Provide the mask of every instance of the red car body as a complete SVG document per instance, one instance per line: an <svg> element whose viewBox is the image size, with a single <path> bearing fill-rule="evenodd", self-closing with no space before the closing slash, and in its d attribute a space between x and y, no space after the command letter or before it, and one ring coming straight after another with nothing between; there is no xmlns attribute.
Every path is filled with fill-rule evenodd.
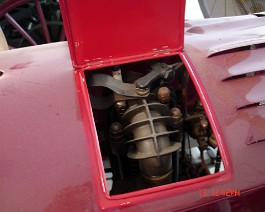
<svg viewBox="0 0 265 212"><path fill-rule="evenodd" d="M0 211L7 211L165 211L265 211L265 167L264 162L265 140L265 84L264 33L264 17L258 17L253 15L194 21L187 21L184 26L185 1L170 0L162 1L157 0L131 1L73 1L61 0L61 6L68 43L64 42L0 52L0 121ZM170 57L179 57L185 65L200 97L217 140L225 170L216 174L124 194L110 196L107 188L97 135L85 77L85 73L99 68L155 58ZM256 46L248 49L244 47Z"/></svg>

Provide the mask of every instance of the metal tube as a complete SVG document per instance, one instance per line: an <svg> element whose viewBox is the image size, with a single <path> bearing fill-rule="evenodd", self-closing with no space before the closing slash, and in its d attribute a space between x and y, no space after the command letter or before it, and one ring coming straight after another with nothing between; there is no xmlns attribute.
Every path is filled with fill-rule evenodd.
<svg viewBox="0 0 265 212"><path fill-rule="evenodd" d="M35 4L37 12L38 15L42 26L42 28L44 35L45 38L47 43L50 43L51 41L48 29L46 24L45 19L41 6L40 2L37 0L35 0Z"/></svg>
<svg viewBox="0 0 265 212"><path fill-rule="evenodd" d="M12 26L16 29L17 29L20 34L32 45L37 45L37 44L31 36L12 18L12 16L7 13L6 12L5 17Z"/></svg>

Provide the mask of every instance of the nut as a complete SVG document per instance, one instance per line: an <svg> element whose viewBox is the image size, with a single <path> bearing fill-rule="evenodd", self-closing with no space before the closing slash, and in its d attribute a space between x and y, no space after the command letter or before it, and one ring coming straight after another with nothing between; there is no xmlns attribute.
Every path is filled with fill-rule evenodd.
<svg viewBox="0 0 265 212"><path fill-rule="evenodd" d="M182 114L180 110L181 109L176 108L172 108L171 110L172 114L172 116L178 119L179 121L182 117Z"/></svg>
<svg viewBox="0 0 265 212"><path fill-rule="evenodd" d="M124 101L117 101L115 104L115 106L116 110L120 113L124 113L127 108L126 102Z"/></svg>
<svg viewBox="0 0 265 212"><path fill-rule="evenodd" d="M150 90L147 86L146 88L136 88L136 90L135 90L137 94L142 96L148 94Z"/></svg>
<svg viewBox="0 0 265 212"><path fill-rule="evenodd" d="M163 103L164 104L169 102L170 98L170 90L166 87L160 87L158 90L157 94L159 102Z"/></svg>
<svg viewBox="0 0 265 212"><path fill-rule="evenodd" d="M110 133L114 134L119 133L121 133L123 129L122 125L118 122L113 122L110 127Z"/></svg>

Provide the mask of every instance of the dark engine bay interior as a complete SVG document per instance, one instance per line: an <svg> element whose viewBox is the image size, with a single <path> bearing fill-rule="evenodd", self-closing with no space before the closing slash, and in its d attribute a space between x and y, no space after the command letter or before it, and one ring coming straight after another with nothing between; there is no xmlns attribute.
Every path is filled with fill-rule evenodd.
<svg viewBox="0 0 265 212"><path fill-rule="evenodd" d="M86 72L86 78L100 147L108 188L110 195L115 195L187 180L213 174L224 170L216 139L212 131L202 104L195 88L184 65L178 56L167 57L167 58L148 60L93 70Z"/></svg>

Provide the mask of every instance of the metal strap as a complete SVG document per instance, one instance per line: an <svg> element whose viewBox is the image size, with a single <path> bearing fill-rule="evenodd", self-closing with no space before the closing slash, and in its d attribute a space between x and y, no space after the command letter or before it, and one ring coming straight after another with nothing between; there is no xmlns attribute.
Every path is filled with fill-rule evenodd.
<svg viewBox="0 0 265 212"><path fill-rule="evenodd" d="M135 84L125 83L119 80L117 80L110 76L105 74L94 74L89 77L87 83L89 88L90 87L105 87L110 89L116 93L125 96L142 98L147 96L149 94L144 95L140 95L136 93L136 86Z"/></svg>

